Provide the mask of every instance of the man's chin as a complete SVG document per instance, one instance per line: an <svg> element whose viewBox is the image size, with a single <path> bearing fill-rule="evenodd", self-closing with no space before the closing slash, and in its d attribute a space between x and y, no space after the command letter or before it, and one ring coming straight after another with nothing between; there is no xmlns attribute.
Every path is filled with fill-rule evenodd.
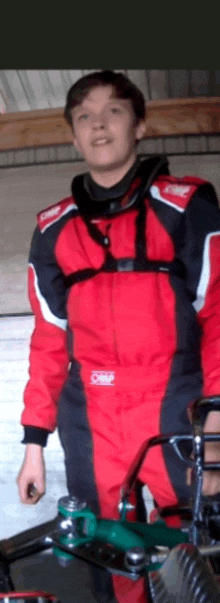
<svg viewBox="0 0 220 603"><path fill-rule="evenodd" d="M89 170L95 172L104 172L111 171L117 169L117 165L113 164L102 164L94 165L88 164Z"/></svg>
<svg viewBox="0 0 220 603"><path fill-rule="evenodd" d="M97 162L87 162L88 167L89 171L98 172L112 171L117 170L123 168L126 164L125 160L120 160L105 160Z"/></svg>

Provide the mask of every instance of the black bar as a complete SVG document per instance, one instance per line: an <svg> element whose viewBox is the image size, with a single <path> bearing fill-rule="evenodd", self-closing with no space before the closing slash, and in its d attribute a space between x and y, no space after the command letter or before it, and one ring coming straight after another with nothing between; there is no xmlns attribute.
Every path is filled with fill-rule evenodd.
<svg viewBox="0 0 220 603"><path fill-rule="evenodd" d="M24 167L30 167L32 166L56 164L65 163L73 163L82 162L85 160L81 158L78 159L55 160L43 161L38 161L22 163L13 163L9 165L7 164L1 164L1 168L5 168ZM36 155L36 147L34 150ZM6 151L4 152L9 152L10 150ZM32 148L31 146L30 149ZM22 150L24 149L19 149Z"/></svg>
<svg viewBox="0 0 220 603"><path fill-rule="evenodd" d="M0 541L0 554L1 558L9 562L12 562L20 558L22 558L47 548L50 548L53 544L46 540L46 537L52 537L52 534L58 533L58 526L57 517L54 519L35 527L24 531L10 538L6 539Z"/></svg>
<svg viewBox="0 0 220 603"><path fill-rule="evenodd" d="M19 312L17 313L4 313L0 314L0 318L5 318L16 317L33 316L35 315L31 312Z"/></svg>

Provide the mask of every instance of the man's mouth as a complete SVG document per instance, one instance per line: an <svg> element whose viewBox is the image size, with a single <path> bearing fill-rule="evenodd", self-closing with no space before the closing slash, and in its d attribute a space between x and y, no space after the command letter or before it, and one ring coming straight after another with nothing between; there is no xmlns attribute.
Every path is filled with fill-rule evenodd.
<svg viewBox="0 0 220 603"><path fill-rule="evenodd" d="M108 144L112 141L110 139L104 138L99 138L92 141L92 146L101 146L107 144Z"/></svg>

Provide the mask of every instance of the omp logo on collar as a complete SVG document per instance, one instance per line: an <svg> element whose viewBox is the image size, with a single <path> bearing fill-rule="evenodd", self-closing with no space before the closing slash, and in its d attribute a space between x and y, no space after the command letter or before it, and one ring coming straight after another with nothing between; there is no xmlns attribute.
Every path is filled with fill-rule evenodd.
<svg viewBox="0 0 220 603"><path fill-rule="evenodd" d="M170 176L159 176L154 182L151 186L150 191L153 197L174 208L181 212L185 210L192 197L196 191L199 185L203 184L205 182L198 178L191 177L177 178Z"/></svg>
<svg viewBox="0 0 220 603"><path fill-rule="evenodd" d="M164 192L172 195L184 197L187 197L189 192L190 192L191 186L175 185L170 184L165 187Z"/></svg>
<svg viewBox="0 0 220 603"><path fill-rule="evenodd" d="M115 372L113 371L101 371L98 370L94 371L94 369L91 373L91 382L89 382L93 385L96 385L113 386L115 381Z"/></svg>
<svg viewBox="0 0 220 603"><path fill-rule="evenodd" d="M67 213L73 209L77 209L77 206L73 202L73 197L69 197L39 213L37 217L40 230L43 232L52 224L58 220Z"/></svg>
<svg viewBox="0 0 220 603"><path fill-rule="evenodd" d="M40 216L40 220L41 222L55 216L59 213L61 208L59 204L58 206L53 207L47 211L43 212Z"/></svg>

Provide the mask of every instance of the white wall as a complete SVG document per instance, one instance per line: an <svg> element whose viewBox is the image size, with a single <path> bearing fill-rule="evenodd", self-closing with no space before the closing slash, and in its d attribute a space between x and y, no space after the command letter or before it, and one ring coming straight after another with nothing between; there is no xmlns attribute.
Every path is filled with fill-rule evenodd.
<svg viewBox="0 0 220 603"><path fill-rule="evenodd" d="M1 286L0 313L12 313L30 311L29 303L27 297L27 290L26 275L28 256L32 235L36 225L36 214L45 207L54 204L64 197L70 195L70 182L72 177L83 169L82 161L74 164L47 165L2 169L1 184L0 217L0 268Z"/></svg>
<svg viewBox="0 0 220 603"><path fill-rule="evenodd" d="M8 537L23 530L48 520L57 514L57 500L62 496L67 494L63 462L63 453L56 432L50 436L48 445L45 449L45 455L47 471L47 493L36 506L24 506L19 500L16 483L16 477L22 463L25 446L20 443L23 437L23 429L20 424L20 416L23 408L22 397L25 384L28 378L28 347L29 339L33 326L33 317L12 317L8 318L0 318L0 446L0 540Z"/></svg>

